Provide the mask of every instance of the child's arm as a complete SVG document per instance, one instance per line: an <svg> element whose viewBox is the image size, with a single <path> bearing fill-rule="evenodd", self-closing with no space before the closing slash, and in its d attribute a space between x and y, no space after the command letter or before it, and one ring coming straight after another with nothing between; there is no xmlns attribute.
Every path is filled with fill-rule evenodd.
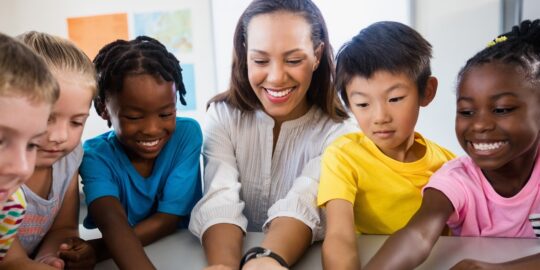
<svg viewBox="0 0 540 270"><path fill-rule="evenodd" d="M398 231L387 240L382 247L370 261L365 269L413 269L424 261L428 257L431 250L445 226L446 222L454 210L453 205L445 195L441 192L431 188L424 190L424 195L420 209L418 211L404 228Z"/></svg>
<svg viewBox="0 0 540 270"><path fill-rule="evenodd" d="M525 270L529 269L531 270L540 268L540 253L536 254L514 260L512 261L500 263L491 263L485 262L469 259L463 260L454 266L451 270L470 269L494 269L517 270Z"/></svg>
<svg viewBox="0 0 540 270"><path fill-rule="evenodd" d="M142 245L135 232L130 226L124 210L120 202L114 197L110 196L106 196L94 200L89 206L89 213L102 234L104 238L89 241L97 253L98 260L102 260L107 258L109 253L120 269L155 269L145 252ZM107 250L104 252L103 246Z"/></svg>
<svg viewBox="0 0 540 270"><path fill-rule="evenodd" d="M322 260L324 269L353 269L355 270L360 268L357 244L357 237L354 226L354 218L353 205L348 201L341 199L329 200L326 204L327 222L326 236L322 246Z"/></svg>
<svg viewBox="0 0 540 270"><path fill-rule="evenodd" d="M79 192L78 183L78 172L75 172L67 189L60 209L50 229L45 236L36 255L36 260L42 262L52 265L57 261L61 260L58 256L59 247L69 239L78 237ZM93 266L96 258L88 258L88 256L92 256L94 254L80 254L81 260L94 261L94 263L90 263L89 267ZM70 265L67 261L66 264Z"/></svg>
<svg viewBox="0 0 540 270"><path fill-rule="evenodd" d="M44 270L52 270L63 269L64 265L63 263L56 268L30 259L27 255L25 251L17 238L15 238L9 250L4 258L0 263L0 269L21 269Z"/></svg>

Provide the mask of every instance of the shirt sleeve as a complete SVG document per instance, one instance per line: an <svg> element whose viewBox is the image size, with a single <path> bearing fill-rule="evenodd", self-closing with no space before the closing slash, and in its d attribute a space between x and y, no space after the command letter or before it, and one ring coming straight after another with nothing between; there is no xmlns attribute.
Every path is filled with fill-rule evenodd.
<svg viewBox="0 0 540 270"><path fill-rule="evenodd" d="M460 170L460 164L459 160L452 160L444 165L432 175L428 183L423 189L432 188L442 192L447 197L454 207L454 211L449 218L447 223L452 226L452 224L457 224L461 223L467 199L467 188L465 188L461 180L463 178L463 174Z"/></svg>
<svg viewBox="0 0 540 270"><path fill-rule="evenodd" d="M85 151L79 172L82 178L83 190L85 194L85 199L88 206L96 199L107 196L112 196L119 199L119 187L115 181L115 177L113 173L114 169L112 163L107 161L114 158L112 155L110 151L102 151L99 149L95 149L91 148L85 148Z"/></svg>
<svg viewBox="0 0 540 270"><path fill-rule="evenodd" d="M229 112L218 112L215 103L210 106L207 114L207 118L205 132L205 140L203 148L204 168L204 196L195 206L192 212L189 227L190 231L195 235L200 238L209 227L216 224L225 223L237 225L245 232L247 227L247 220L243 213L244 203L240 198L240 190L239 173L237 165L232 141L226 127L229 122L222 117Z"/></svg>
<svg viewBox="0 0 540 270"><path fill-rule="evenodd" d="M200 160L200 156L202 144L202 133L198 124L194 121L189 121L187 125L177 126L177 132L182 132L182 136L175 146L177 150L174 160L176 163L164 186L163 191L158 204L158 211L165 213L182 216L188 216L190 212L195 204L201 196Z"/></svg>
<svg viewBox="0 0 540 270"><path fill-rule="evenodd" d="M338 145L332 145L327 148L323 156L321 174L321 178L318 193L317 204L322 207L329 201L335 199L343 199L350 202L354 205L357 189L357 179L358 177L352 167L344 156Z"/></svg>
<svg viewBox="0 0 540 270"><path fill-rule="evenodd" d="M312 231L312 242L322 240L324 236L324 221L325 217L320 208L317 207L317 195L321 170L321 155L310 160L304 167L300 176L295 179L291 189L284 198L277 201L268 211L269 217L263 226L263 230L267 231L272 220L277 217L281 217L285 216L295 218L301 221L309 227ZM322 149L324 149L328 143L333 141L339 136L350 131L351 127L344 124L336 124L335 128L327 134L327 139L323 141Z"/></svg>

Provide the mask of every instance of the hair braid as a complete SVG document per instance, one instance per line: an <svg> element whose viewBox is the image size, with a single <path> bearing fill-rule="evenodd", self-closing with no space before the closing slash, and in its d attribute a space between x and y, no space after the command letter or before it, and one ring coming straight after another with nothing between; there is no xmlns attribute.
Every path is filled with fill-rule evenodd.
<svg viewBox="0 0 540 270"><path fill-rule="evenodd" d="M130 41L118 40L103 47L93 61L98 75L98 94L94 101L94 107L99 115L103 114L104 103L105 99L112 94L121 91L124 78L129 75L140 74L145 74L158 75L166 81L175 83L175 87L179 97L181 104L186 105L185 97L186 91L181 73L182 69L179 61L172 53L168 52L165 46L155 39L145 36L140 36L135 39Z"/></svg>

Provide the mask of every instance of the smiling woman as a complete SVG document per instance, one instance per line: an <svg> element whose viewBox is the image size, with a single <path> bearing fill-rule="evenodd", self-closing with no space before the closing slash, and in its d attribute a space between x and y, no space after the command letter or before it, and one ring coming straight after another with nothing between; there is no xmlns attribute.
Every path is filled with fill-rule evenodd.
<svg viewBox="0 0 540 270"><path fill-rule="evenodd" d="M215 97L210 101L207 116L203 154L205 162L205 195L193 210L190 230L201 239L210 265L223 265L236 270L240 264L243 232L267 230L267 234L260 247L250 250L243 259L243 269L259 269L264 266L285 266L294 264L313 240L322 239L322 222L315 204L320 168L320 157L325 147L337 137L354 129L342 123L348 117L339 101L333 85L334 74L333 57L324 20L318 8L310 0L278 1L257 0L250 4L239 19L234 36L234 53L229 90Z"/></svg>

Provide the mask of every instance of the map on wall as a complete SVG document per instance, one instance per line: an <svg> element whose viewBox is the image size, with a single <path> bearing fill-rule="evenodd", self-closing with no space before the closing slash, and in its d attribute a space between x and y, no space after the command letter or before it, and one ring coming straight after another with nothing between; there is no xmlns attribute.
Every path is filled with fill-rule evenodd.
<svg viewBox="0 0 540 270"><path fill-rule="evenodd" d="M186 106L182 105L178 99L177 106L177 111L187 111L196 110L197 106L196 105L195 87L194 64L181 64L182 70L182 77L185 89L186 89L186 94L184 97L187 104Z"/></svg>
<svg viewBox="0 0 540 270"><path fill-rule="evenodd" d="M191 53L193 45L192 34L192 23L190 10L185 9L172 12L160 12L140 13L134 14L134 30L135 36L144 35L149 36L158 40L166 46L168 50L175 54L182 54Z"/></svg>

